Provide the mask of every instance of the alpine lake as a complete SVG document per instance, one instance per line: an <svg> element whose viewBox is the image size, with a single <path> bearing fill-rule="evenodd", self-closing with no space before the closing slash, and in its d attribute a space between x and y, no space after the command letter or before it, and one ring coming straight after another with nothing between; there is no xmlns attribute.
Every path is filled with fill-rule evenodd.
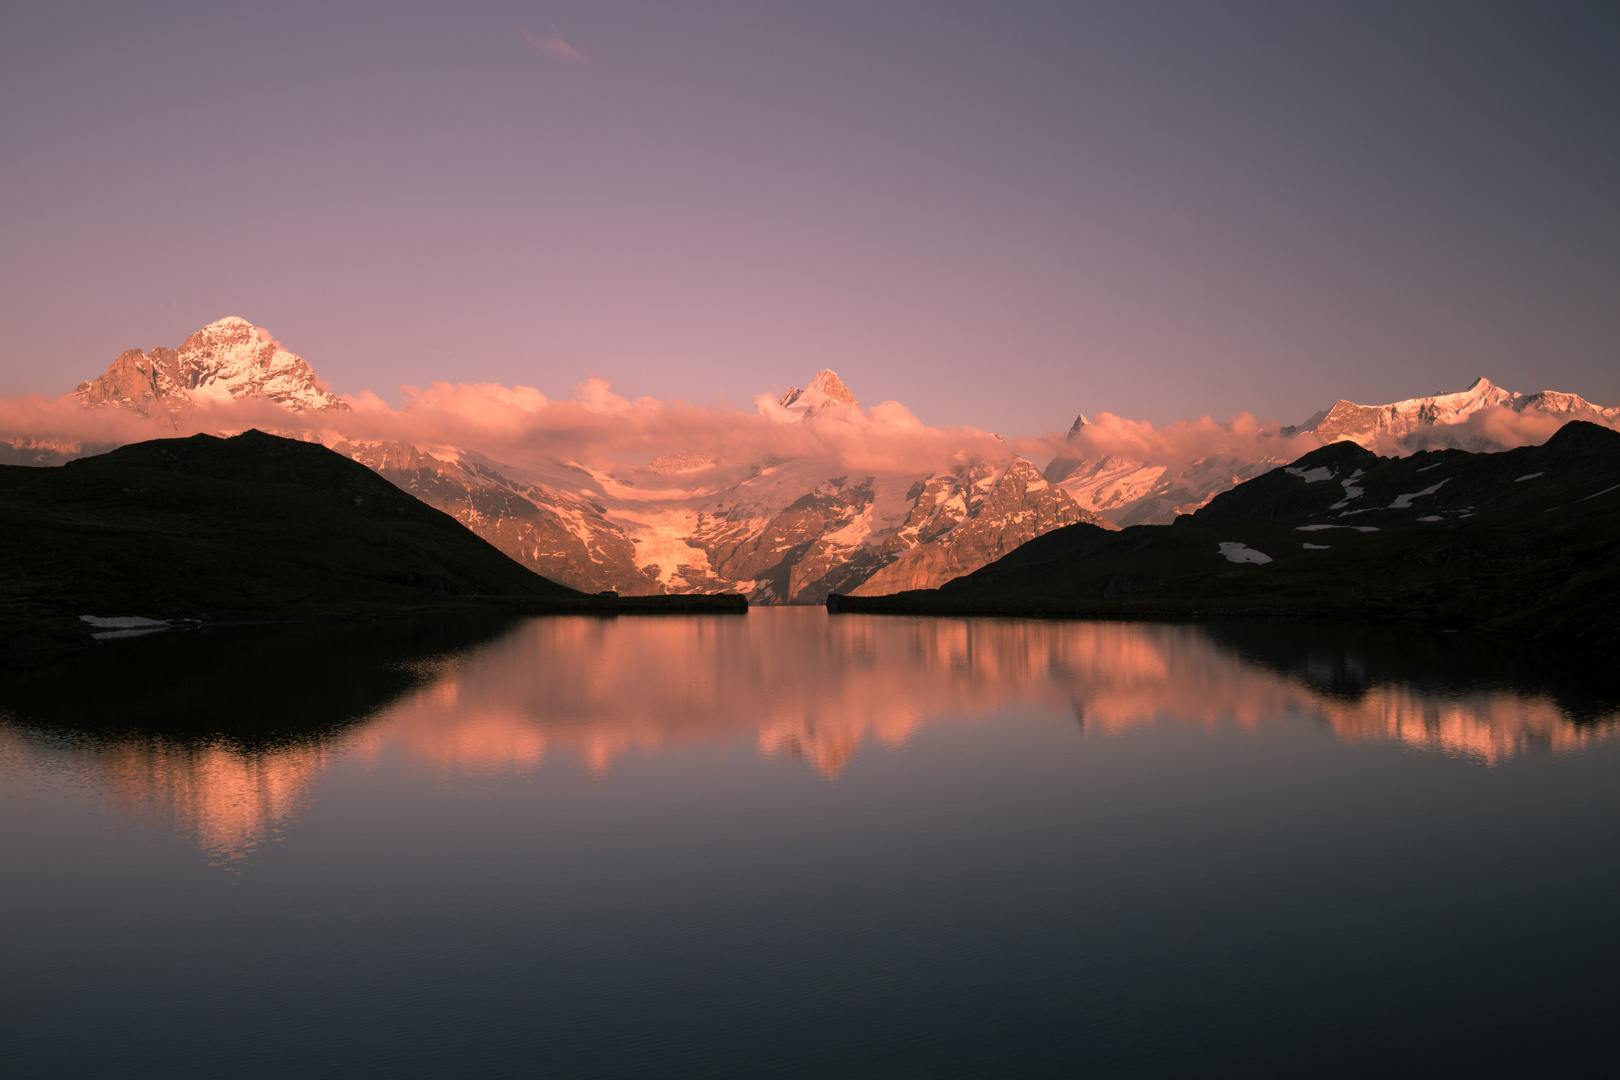
<svg viewBox="0 0 1620 1080"><path fill-rule="evenodd" d="M251 627L109 638L77 656L0 673L0 1076L49 1077L1613 1075L1620 964L1620 690L1610 672L1511 640L1398 627L1277 621L1175 624L835 615L809 608L766 608L729 616L564 616Z"/></svg>

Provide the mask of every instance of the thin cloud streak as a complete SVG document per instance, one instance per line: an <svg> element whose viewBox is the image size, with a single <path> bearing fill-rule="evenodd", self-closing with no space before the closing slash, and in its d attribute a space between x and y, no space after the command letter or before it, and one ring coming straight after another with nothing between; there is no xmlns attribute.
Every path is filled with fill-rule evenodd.
<svg viewBox="0 0 1620 1080"><path fill-rule="evenodd" d="M586 56L582 50L571 44L555 33L549 36L537 34L523 28L520 32L527 45L534 51L542 55L556 56L574 63L582 63L586 61Z"/></svg>

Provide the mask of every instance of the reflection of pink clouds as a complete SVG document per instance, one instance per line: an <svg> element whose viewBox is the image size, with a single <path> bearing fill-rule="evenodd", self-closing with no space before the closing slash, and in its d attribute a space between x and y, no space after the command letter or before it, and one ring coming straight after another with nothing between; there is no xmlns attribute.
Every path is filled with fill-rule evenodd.
<svg viewBox="0 0 1620 1080"><path fill-rule="evenodd" d="M1013 705L1078 712L1089 732L1112 735L1161 720L1251 730L1286 717L1318 716L1346 740L1384 739L1494 762L1532 745L1574 750L1615 729L1578 729L1548 701L1502 691L1443 701L1403 688L1376 689L1353 701L1327 696L1284 675L1248 664L1191 627L998 620L921 620L825 616L815 609L756 612L738 620L542 618L461 661L444 677L456 687L451 700L441 683L404 699L379 718L378 739L444 768L532 765L547 750L569 753L600 773L621 755L692 742L750 738L763 755L789 754L834 777L865 743L901 747L930 721L991 719ZM445 731L463 725L477 735L462 742Z"/></svg>
<svg viewBox="0 0 1620 1080"><path fill-rule="evenodd" d="M220 862L242 857L299 811L330 761L416 761L447 772L531 771L549 756L573 757L599 776L628 754L706 743L749 741L763 755L800 759L832 779L866 746L902 747L930 723L993 721L1015 707L1076 714L1089 737L1113 738L1160 722L1258 730L1262 725L1318 720L1346 742L1381 741L1495 764L1533 747L1574 752L1620 732L1620 714L1576 726L1551 699L1502 690L1439 696L1401 685L1377 686L1356 698L1324 694L1286 675L1246 662L1194 627L1134 624L829 616L817 609L757 610L743 617L537 618L487 646L440 663L426 684L383 709L372 721L333 742L252 753L155 741L84 749L117 803L194 831L203 850ZM26 745L0 731L0 759L28 753Z"/></svg>
<svg viewBox="0 0 1620 1080"><path fill-rule="evenodd" d="M1574 725L1554 702L1544 697L1526 697L1505 693L1483 693L1454 700L1421 695L1403 686L1377 687L1352 704L1322 703L1321 710L1339 736L1347 742L1382 740L1395 741L1412 748L1445 752L1494 764L1538 745L1559 752L1576 751L1615 734L1614 717L1599 725Z"/></svg>
<svg viewBox="0 0 1620 1080"><path fill-rule="evenodd" d="M218 746L202 748L160 741L115 744L96 750L96 765L114 799L136 813L158 817L194 831L200 847L218 864L244 857L298 811L307 800L316 776L331 758L330 748L314 745L248 754Z"/></svg>

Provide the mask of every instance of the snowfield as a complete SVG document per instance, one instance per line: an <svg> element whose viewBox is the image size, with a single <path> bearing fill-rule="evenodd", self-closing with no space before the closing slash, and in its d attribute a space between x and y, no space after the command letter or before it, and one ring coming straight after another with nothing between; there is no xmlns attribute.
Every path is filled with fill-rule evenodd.
<svg viewBox="0 0 1620 1080"><path fill-rule="evenodd" d="M1261 565L1273 562L1272 558L1264 553L1237 542L1221 542L1218 546L1221 555L1231 562L1236 563L1245 563Z"/></svg>

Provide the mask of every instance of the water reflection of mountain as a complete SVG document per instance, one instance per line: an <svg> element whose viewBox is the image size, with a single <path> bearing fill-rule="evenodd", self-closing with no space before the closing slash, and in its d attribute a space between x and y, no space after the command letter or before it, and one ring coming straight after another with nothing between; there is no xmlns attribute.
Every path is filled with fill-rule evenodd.
<svg viewBox="0 0 1620 1080"><path fill-rule="evenodd" d="M1467 755L1490 763L1532 747L1571 751L1610 734L1620 711L1620 679L1615 672L1568 660L1568 656L1502 636L1436 632L1414 627L1276 620L1246 620L1207 624L1205 631L1213 641L1252 663L1294 681L1315 696L1315 707L1344 740L1390 739L1411 746Z"/></svg>
<svg viewBox="0 0 1620 1080"><path fill-rule="evenodd" d="M499 635L511 624L503 619L462 619L238 628L122 641L34 667L0 672L0 752L42 758L65 756L89 769L116 804L139 814L157 817L194 833L204 850L221 861L240 857L296 811L345 734L393 700L434 677L438 659Z"/></svg>
<svg viewBox="0 0 1620 1080"><path fill-rule="evenodd" d="M1505 642L1424 632L1272 622L1204 626L843 616L832 620L816 609L777 609L729 619L544 617L523 622L494 637L489 624L380 625L141 643L143 648L99 652L87 664L0 679L0 704L27 722L11 726L12 746L34 754L66 754L87 765L117 802L189 828L216 858L240 856L294 814L329 763L338 758L375 763L420 762L444 771L524 770L560 753L602 773L627 753L748 740L764 755L789 755L836 777L865 742L898 747L930 721L992 720L1017 706L1079 716L1087 733L1104 737L1158 722L1256 729L1265 724L1319 722L1347 741L1389 741L1495 763L1531 748L1573 751L1615 733L1620 706L1614 687Z"/></svg>
<svg viewBox="0 0 1620 1080"><path fill-rule="evenodd" d="M1073 711L1094 732L1109 733L1160 720L1249 727L1307 716L1327 723L1346 740L1384 739L1494 762L1534 746L1566 751L1610 734L1620 707L1616 690L1503 641L1409 631L1272 622L1213 627L1047 621L874 618L825 619L818 611L753 612L745 621L536 619L448 667L438 682L400 700L380 722L379 736L407 753L452 769L525 766L556 750L575 755L600 772L621 754L700 740L748 737L766 754L789 753L835 776L864 741L898 746L929 720L990 718L1015 704Z"/></svg>

